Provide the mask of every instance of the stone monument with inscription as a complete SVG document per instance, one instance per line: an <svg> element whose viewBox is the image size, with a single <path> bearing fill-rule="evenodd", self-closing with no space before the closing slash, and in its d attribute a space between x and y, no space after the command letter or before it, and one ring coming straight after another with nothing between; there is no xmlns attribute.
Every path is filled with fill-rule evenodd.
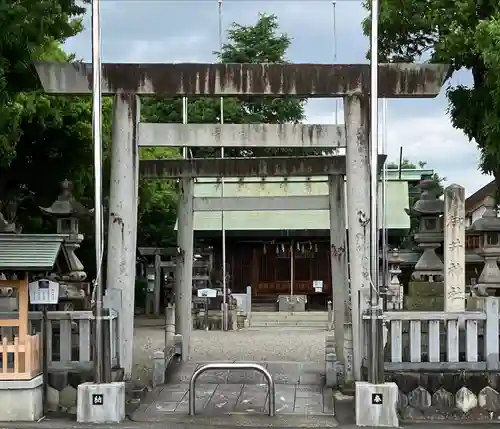
<svg viewBox="0 0 500 429"><path fill-rule="evenodd" d="M445 215L444 220L445 224L444 233L445 287L445 295L444 310L448 312L460 312L465 311L465 191L463 187L456 184L452 184L445 189Z"/></svg>
<svg viewBox="0 0 500 429"><path fill-rule="evenodd" d="M429 176L423 176L421 182L417 186L421 192L420 199L406 212L410 217L418 219L419 224L418 231L415 235L415 241L423 252L416 265L408 289L408 294L405 298L405 308L409 310L422 311L442 311L444 306L444 286L443 279L444 265L435 250L441 246L442 238L442 228L441 217L444 212L444 204L440 197L442 192L438 183Z"/></svg>

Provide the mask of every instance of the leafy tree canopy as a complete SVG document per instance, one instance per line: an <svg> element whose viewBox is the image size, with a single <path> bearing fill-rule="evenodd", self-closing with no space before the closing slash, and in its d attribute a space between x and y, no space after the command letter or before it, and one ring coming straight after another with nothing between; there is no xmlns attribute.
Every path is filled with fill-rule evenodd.
<svg viewBox="0 0 500 429"><path fill-rule="evenodd" d="M460 85L448 88L449 111L453 125L464 132L467 137L477 143L481 155L480 166L483 173L494 175L497 185L500 186L500 2L492 0L381 0L380 6L379 48L381 61L402 62L415 62L428 59L432 62L450 64L452 72L466 68L471 71L473 82L471 87ZM365 35L370 33L370 17L363 22ZM370 0L365 0L365 8L370 9Z"/></svg>
<svg viewBox="0 0 500 429"><path fill-rule="evenodd" d="M33 88L37 83L36 74L30 65L33 59L60 61L73 61L73 56L67 55L61 48L61 42L82 30L80 19L84 10L75 6L73 1L61 2L57 0L20 0L15 4L0 6L0 151L0 201L9 208L10 220L22 225L25 232L54 232L54 225L41 216L38 206L51 204L59 193L58 183L67 178L74 182L76 198L89 207L93 206L93 164L91 126L91 101L89 97L53 97ZM285 35L279 34L277 19L274 15L260 15L256 24L252 26L232 25L228 32L228 41L217 55L222 62L283 62L291 40ZM172 181L144 181L139 187L138 245L165 246L175 243L173 227L176 219L176 184ZM229 123L294 123L304 119L304 100L250 97L245 99L224 98L224 122ZM151 122L182 122L182 99L145 99L142 108L143 120ZM191 98L188 105L188 121L196 123L216 123L220 121L220 98ZM107 198L109 174L109 148L111 129L111 99L103 98L104 136L104 161L103 165L104 193ZM179 151L170 149L151 148L141 150L141 158L159 158L179 156ZM92 226L82 225L87 236L80 253L81 257L85 246L90 246L88 258L82 258L86 266L93 266L92 246L93 239ZM244 152L233 150L229 154L242 156L257 155L252 151ZM214 156L215 150L198 151L194 156ZM272 155L277 151L267 150L265 154Z"/></svg>
<svg viewBox="0 0 500 429"><path fill-rule="evenodd" d="M286 51L292 42L287 35L279 33L278 19L275 15L260 14L255 25L243 26L233 23L228 31L228 42L222 46L221 52L215 52L219 60L228 63L283 63L286 59ZM176 219L176 207L175 182L162 180L156 181L143 182L140 187L140 205L139 216L141 224L138 241L145 244L159 246L171 245L175 244L174 226ZM293 98L256 97L234 98L225 97L223 101L224 123L298 123L304 119L304 101ZM156 97L144 101L141 109L143 121L165 123L182 123L182 98L167 99ZM219 123L221 114L221 98L193 97L188 99L188 110L187 119L189 123ZM291 150L267 149L256 150L250 149L227 148L225 156L267 156L305 153ZM180 155L175 152L157 148L152 148L141 152L142 158L157 159ZM220 155L220 151L211 148L193 149L190 154L195 157L211 157Z"/></svg>
<svg viewBox="0 0 500 429"><path fill-rule="evenodd" d="M292 40L285 34L279 33L279 25L276 15L259 14L256 24L245 27L234 22L228 31L228 40L222 47L221 52L214 52L219 61L227 63L284 63L286 59L286 52ZM224 123L300 123L304 118L304 101L296 98L278 97L249 97L235 98L225 97L223 103ZM182 123L182 99L166 100L158 97L143 104L143 116L152 122L167 122ZM189 98L187 119L189 123L219 123L221 114L220 98L195 97ZM226 150L226 156L261 156L284 155L294 153L290 150L264 149L260 150L250 149L233 149ZM212 149L198 150L192 152L195 157L217 156L219 152Z"/></svg>

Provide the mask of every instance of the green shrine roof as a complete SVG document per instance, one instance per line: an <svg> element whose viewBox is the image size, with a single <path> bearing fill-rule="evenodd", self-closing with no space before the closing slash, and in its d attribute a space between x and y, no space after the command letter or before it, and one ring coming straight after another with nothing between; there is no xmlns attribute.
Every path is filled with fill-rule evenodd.
<svg viewBox="0 0 500 429"><path fill-rule="evenodd" d="M281 211L240 211L236 212L224 211L224 225L226 230L241 231L270 230L326 230L330 228L328 210L285 210ZM243 180L232 178L224 180L224 197L280 197L287 196L328 195L328 185L325 177L312 177L308 179L300 177L291 177L286 179L273 177L268 179L254 178L247 178ZM410 229L410 219L404 210L409 208L408 184L406 180L397 180L390 178L387 182L387 224L389 229ZM194 212L194 231L220 231L222 226L221 217L221 211L215 212ZM213 179L199 178L195 184L195 197L221 197L221 184Z"/></svg>
<svg viewBox="0 0 500 429"><path fill-rule="evenodd" d="M0 271L7 270L42 271L52 269L55 263L65 237L64 235L46 234L0 234Z"/></svg>

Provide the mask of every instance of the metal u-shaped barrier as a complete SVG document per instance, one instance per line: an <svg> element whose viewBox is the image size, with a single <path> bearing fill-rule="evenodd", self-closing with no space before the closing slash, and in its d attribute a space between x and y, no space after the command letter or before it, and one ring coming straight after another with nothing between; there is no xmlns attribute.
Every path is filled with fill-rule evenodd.
<svg viewBox="0 0 500 429"><path fill-rule="evenodd" d="M195 383L199 376L209 370L253 370L263 374L266 379L268 385L269 411L269 416L274 417L275 415L275 384L271 374L261 365L250 363L213 363L204 365L197 369L190 378L188 395L189 409L189 416L195 416Z"/></svg>

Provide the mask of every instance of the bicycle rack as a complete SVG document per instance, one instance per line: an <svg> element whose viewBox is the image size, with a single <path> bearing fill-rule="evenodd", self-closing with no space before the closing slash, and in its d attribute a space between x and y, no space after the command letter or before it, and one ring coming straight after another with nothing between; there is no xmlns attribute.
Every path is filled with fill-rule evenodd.
<svg viewBox="0 0 500 429"><path fill-rule="evenodd" d="M189 403L189 416L195 416L195 384L198 377L207 371L212 370L254 370L264 375L268 385L269 409L269 417L275 417L275 384L271 374L261 365L248 363L244 364L232 363L213 363L204 365L197 369L190 378L189 385L188 399Z"/></svg>

